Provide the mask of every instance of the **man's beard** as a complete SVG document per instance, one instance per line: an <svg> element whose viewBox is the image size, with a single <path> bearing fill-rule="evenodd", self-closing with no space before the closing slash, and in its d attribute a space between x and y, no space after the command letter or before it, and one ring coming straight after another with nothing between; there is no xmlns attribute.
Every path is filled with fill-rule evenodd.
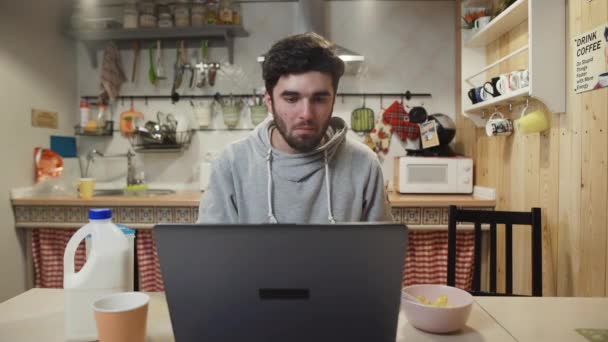
<svg viewBox="0 0 608 342"><path fill-rule="evenodd" d="M303 153L313 151L320 144L324 137L330 122L331 116L327 119L322 128L317 135L305 138L301 138L297 136L291 135L287 132L287 128L285 123L277 113L274 105L274 101L271 102L273 118L279 132L284 139L291 148L299 152ZM309 122L304 122L301 124L309 124ZM331 110L333 113L333 104ZM297 128L296 125L293 129Z"/></svg>

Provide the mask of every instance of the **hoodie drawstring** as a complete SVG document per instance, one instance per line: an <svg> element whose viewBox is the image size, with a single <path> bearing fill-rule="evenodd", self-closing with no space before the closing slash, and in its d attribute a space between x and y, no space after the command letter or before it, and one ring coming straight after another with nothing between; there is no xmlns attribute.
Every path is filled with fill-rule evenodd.
<svg viewBox="0 0 608 342"><path fill-rule="evenodd" d="M267 193L268 201L268 214L269 222L272 223L279 223L274 215L272 201L272 182L271 167L272 155L272 151L271 147L268 151L266 160L267 160L268 183L268 195Z"/></svg>
<svg viewBox="0 0 608 342"><path fill-rule="evenodd" d="M274 214L272 200L272 170L271 166L272 158L272 149L269 149L267 155L266 159L267 163L268 181L268 191L267 195L268 201L268 217L270 223L279 223ZM331 185L329 169L328 160L327 150L324 151L325 175L326 186L327 192L328 214L328 219L330 223L335 224L336 222L333 215L332 211L331 192Z"/></svg>
<svg viewBox="0 0 608 342"><path fill-rule="evenodd" d="M324 151L325 173L325 177L327 192L328 214L328 218L329 222L333 224L336 223L335 219L334 219L332 211L331 192L331 183L329 173L327 150Z"/></svg>

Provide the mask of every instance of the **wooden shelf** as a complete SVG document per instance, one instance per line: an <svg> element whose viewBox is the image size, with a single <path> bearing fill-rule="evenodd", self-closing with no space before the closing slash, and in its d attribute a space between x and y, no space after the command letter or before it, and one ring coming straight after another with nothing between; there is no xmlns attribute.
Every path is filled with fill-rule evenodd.
<svg viewBox="0 0 608 342"><path fill-rule="evenodd" d="M219 38L228 36L235 37L245 37L249 34L239 25L208 25L203 27L171 28L141 28L125 29L123 28L115 29L71 31L67 32L70 36L83 41L131 40L182 39L187 39L191 38L202 39L217 37Z"/></svg>
<svg viewBox="0 0 608 342"><path fill-rule="evenodd" d="M475 104L465 109L465 113L470 114L481 114L485 112L488 114L492 114L488 112L495 110L494 107L503 106L513 103L524 101L530 95L529 86L509 93Z"/></svg>
<svg viewBox="0 0 608 342"><path fill-rule="evenodd" d="M208 25L203 27L171 28L142 28L126 29L122 28L116 29L90 30L71 30L67 32L67 35L84 43L87 48L93 66L97 67L97 49L102 48L104 43L108 41L115 41L118 43L139 40L168 40L172 41L181 40L209 40L211 45L227 46L228 50L229 62L233 63L234 54L233 47L233 41L234 37L244 37L248 36L248 32L240 25Z"/></svg>
<svg viewBox="0 0 608 342"><path fill-rule="evenodd" d="M476 126L482 127L494 108L518 104L528 99L541 102L553 113L564 113L566 109L566 73L564 67L566 63L566 0L518 0L468 40L462 39L462 88L461 99L468 102L467 93L471 87L480 86L493 77L513 71L506 68L496 69L500 64L522 53L527 53L527 62L509 66L513 69L529 69L529 87L525 88L473 105L463 105L462 115L473 121ZM487 58L486 49L490 43L501 41L502 36L527 23L527 42L521 42L505 51L500 47L501 56L493 56L490 64ZM463 37L473 32L462 30ZM477 78L475 83L472 78Z"/></svg>
<svg viewBox="0 0 608 342"><path fill-rule="evenodd" d="M494 41L507 32L528 19L528 1L534 1L532 0L518 0L495 18L487 25L473 36L469 41L465 43L465 47L482 47Z"/></svg>

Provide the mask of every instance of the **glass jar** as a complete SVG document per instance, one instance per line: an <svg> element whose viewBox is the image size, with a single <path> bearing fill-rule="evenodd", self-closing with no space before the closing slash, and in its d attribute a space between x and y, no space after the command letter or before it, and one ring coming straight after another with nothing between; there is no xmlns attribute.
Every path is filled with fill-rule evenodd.
<svg viewBox="0 0 608 342"><path fill-rule="evenodd" d="M175 24L176 27L189 27L190 25L190 16L189 9L187 5L181 4L177 4L174 10Z"/></svg>
<svg viewBox="0 0 608 342"><path fill-rule="evenodd" d="M124 6L123 13L123 28L137 28L138 26L138 13L135 5L133 4L128 4Z"/></svg>
<svg viewBox="0 0 608 342"><path fill-rule="evenodd" d="M173 27L173 22L172 17L170 13L162 13L159 15L158 26L160 28L168 28Z"/></svg>
<svg viewBox="0 0 608 342"><path fill-rule="evenodd" d="M221 0L219 6L219 23L224 24L232 24L233 22L232 5L232 1L230 0Z"/></svg>
<svg viewBox="0 0 608 342"><path fill-rule="evenodd" d="M160 16L164 14L168 14L171 15L171 11L170 7L166 4L157 4L157 10L159 18L160 18Z"/></svg>
<svg viewBox="0 0 608 342"><path fill-rule="evenodd" d="M144 28L153 28L157 26L157 20L156 16L148 14L140 14L139 21L139 27Z"/></svg>
<svg viewBox="0 0 608 342"><path fill-rule="evenodd" d="M240 2L234 1L232 1L232 7L231 5L232 10L233 24L236 25L241 25L241 7Z"/></svg>
<svg viewBox="0 0 608 342"><path fill-rule="evenodd" d="M145 2L140 2L139 5L140 14L144 14L149 15L156 16L156 5L154 2L144 1Z"/></svg>
<svg viewBox="0 0 608 342"><path fill-rule="evenodd" d="M205 4L206 9L205 16L205 23L211 25L219 24L218 23L218 2L214 0L207 0Z"/></svg>
<svg viewBox="0 0 608 342"><path fill-rule="evenodd" d="M191 12L191 26L196 27L200 27L204 25L205 21L205 8L204 4L200 3L196 3L192 5Z"/></svg>

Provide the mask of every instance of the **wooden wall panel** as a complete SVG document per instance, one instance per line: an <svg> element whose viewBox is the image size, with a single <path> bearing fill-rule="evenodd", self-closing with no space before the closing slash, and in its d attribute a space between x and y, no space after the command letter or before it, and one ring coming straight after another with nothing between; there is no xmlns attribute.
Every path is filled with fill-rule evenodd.
<svg viewBox="0 0 608 342"><path fill-rule="evenodd" d="M550 129L540 134L523 135L516 131L511 137L487 138L483 129L476 128L460 115L457 120L458 151L475 159L476 184L497 188L497 209L510 210L528 210L536 205L543 209L543 277L545 295L576 296L608 296L608 181L608 88L575 95L570 86L573 73L570 38L608 22L608 0L569 0L567 4L567 66L567 113L547 113L551 122ZM486 48L487 63L490 63L527 43L527 24L523 23ZM529 234L517 233L515 243L515 264L516 290L529 290ZM488 71L487 79L500 73L527 67L527 53L524 53ZM523 107L518 104L508 116L517 120ZM530 106L546 110L542 104L535 101ZM505 271L499 268L499 276ZM500 253L504 247L499 243Z"/></svg>

